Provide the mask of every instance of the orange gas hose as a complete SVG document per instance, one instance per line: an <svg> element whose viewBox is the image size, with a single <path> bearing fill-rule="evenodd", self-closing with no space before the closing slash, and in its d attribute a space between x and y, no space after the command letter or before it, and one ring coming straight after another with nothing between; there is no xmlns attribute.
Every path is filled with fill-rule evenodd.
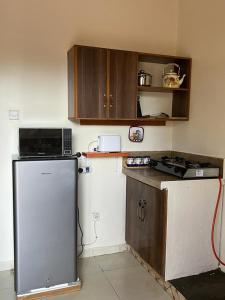
<svg viewBox="0 0 225 300"><path fill-rule="evenodd" d="M216 249L215 248L215 243L214 239L215 231L215 225L217 217L219 204L220 203L222 188L222 180L223 179L219 178L219 189L218 193L217 200L214 213L212 226L211 237L211 243L213 252L215 256L218 261L219 262L224 266L225 266L225 262L222 261L217 253Z"/></svg>

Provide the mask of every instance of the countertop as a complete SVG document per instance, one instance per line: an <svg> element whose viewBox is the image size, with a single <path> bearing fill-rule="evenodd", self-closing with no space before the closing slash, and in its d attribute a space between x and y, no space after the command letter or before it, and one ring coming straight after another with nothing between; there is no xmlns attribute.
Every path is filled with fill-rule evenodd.
<svg viewBox="0 0 225 300"><path fill-rule="evenodd" d="M161 189L161 183L167 181L181 181L182 179L172 175L162 173L162 172L150 168L142 169L130 169L123 167L123 168L122 172L127 176L137 180L146 184L152 186L156 188Z"/></svg>

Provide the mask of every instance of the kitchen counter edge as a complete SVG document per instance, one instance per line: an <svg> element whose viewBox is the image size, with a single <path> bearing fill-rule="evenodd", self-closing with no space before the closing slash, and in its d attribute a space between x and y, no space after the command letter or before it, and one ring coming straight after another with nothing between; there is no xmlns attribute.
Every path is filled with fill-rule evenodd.
<svg viewBox="0 0 225 300"><path fill-rule="evenodd" d="M142 169L130 169L123 167L122 172L125 175L132 178L137 180L143 183L151 186L161 190L163 189L162 184L163 182L174 181L179 181L183 180L172 175L165 174L161 172L150 168Z"/></svg>

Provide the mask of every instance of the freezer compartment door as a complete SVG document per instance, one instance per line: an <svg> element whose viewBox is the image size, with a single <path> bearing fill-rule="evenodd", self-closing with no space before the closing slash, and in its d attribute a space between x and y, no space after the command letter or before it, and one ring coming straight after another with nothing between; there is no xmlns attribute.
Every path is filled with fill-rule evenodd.
<svg viewBox="0 0 225 300"><path fill-rule="evenodd" d="M77 279L76 268L76 258L77 254L76 243L77 222L76 217L77 187L77 159L72 160L20 161L14 162L14 226L15 260L16 292L19 294L35 289L76 281Z"/></svg>

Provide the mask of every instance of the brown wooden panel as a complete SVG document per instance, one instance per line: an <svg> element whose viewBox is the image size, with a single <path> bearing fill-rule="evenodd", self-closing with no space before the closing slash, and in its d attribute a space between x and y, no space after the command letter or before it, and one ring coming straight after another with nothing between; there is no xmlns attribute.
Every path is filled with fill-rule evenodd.
<svg viewBox="0 0 225 300"><path fill-rule="evenodd" d="M107 49L87 47L78 46L77 49L77 111L78 109L77 116L79 118L106 118L107 101L106 89L107 71Z"/></svg>
<svg viewBox="0 0 225 300"><path fill-rule="evenodd" d="M76 117L75 106L75 65L75 54L74 47L71 49L70 49L67 55L68 71L68 117L70 118L74 118Z"/></svg>
<svg viewBox="0 0 225 300"><path fill-rule="evenodd" d="M141 186L138 181L135 180L129 177L127 177L126 192L126 225L125 238L126 242L130 245L138 252L140 251L140 231L139 233L140 227L140 221L139 216L140 208L139 204L141 191Z"/></svg>
<svg viewBox="0 0 225 300"><path fill-rule="evenodd" d="M172 117L184 117L188 118L189 116L190 97L190 92L186 92L180 93L179 91L175 91L173 92L172 111Z"/></svg>
<svg viewBox="0 0 225 300"><path fill-rule="evenodd" d="M166 204L167 202L164 196L164 192L160 190L145 184L142 184L142 224L141 231L140 254L146 262L150 264L158 273L164 276L165 270L165 245L166 223Z"/></svg>
<svg viewBox="0 0 225 300"><path fill-rule="evenodd" d="M174 63L178 61L176 60L183 61L181 60L187 61L191 59L188 57L175 56L159 54L145 53L138 53L138 60L141 62L148 62L162 64Z"/></svg>
<svg viewBox="0 0 225 300"><path fill-rule="evenodd" d="M148 119L142 118L144 119L132 119L134 120L126 119L80 119L80 125L115 125L128 126L126 125L135 126L141 125L160 126L164 126L166 122L167 119Z"/></svg>
<svg viewBox="0 0 225 300"><path fill-rule="evenodd" d="M169 93L172 93L174 91L184 92L185 91L189 91L189 89L185 88L168 88L162 87L146 86L138 86L138 91L151 92Z"/></svg>
<svg viewBox="0 0 225 300"><path fill-rule="evenodd" d="M77 282L76 284L66 287L62 288L58 288L50 290L42 291L35 293L26 294L22 295L17 295L16 299L19 300L39 300L43 298L41 297L51 297L59 295L64 295L75 292L80 291L81 287L81 282Z"/></svg>
<svg viewBox="0 0 225 300"><path fill-rule="evenodd" d="M111 152L107 153L101 152L82 152L82 155L88 158L92 158L109 157L126 157L128 156L128 152Z"/></svg>
<svg viewBox="0 0 225 300"><path fill-rule="evenodd" d="M160 274L164 277L165 269L166 234L167 212L167 196L166 191L162 191L131 178L127 176L126 199L126 242L135 249L144 260L148 263Z"/></svg>
<svg viewBox="0 0 225 300"><path fill-rule="evenodd" d="M110 62L109 66L110 68L109 72L110 76L109 91L109 118L115 118L119 119L128 118L136 118L137 96L137 54L134 52L123 51L117 50L110 50Z"/></svg>

